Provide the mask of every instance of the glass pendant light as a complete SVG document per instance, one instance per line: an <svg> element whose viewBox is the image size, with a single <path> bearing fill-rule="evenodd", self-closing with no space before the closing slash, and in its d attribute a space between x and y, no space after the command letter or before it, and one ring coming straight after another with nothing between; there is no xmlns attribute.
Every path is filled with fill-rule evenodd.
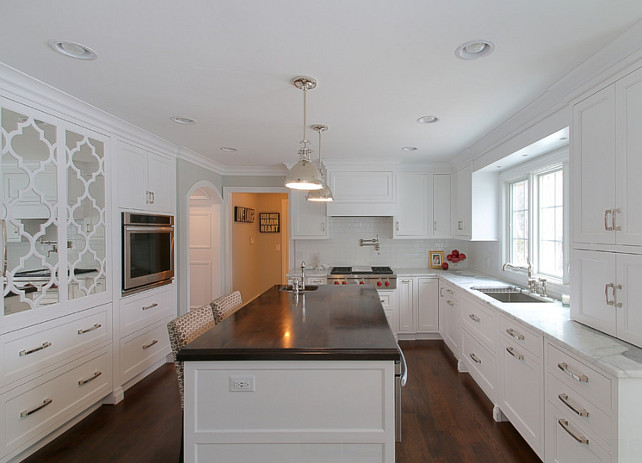
<svg viewBox="0 0 642 463"><path fill-rule="evenodd" d="M311 128L319 133L319 170L321 173L323 184L323 189L309 191L306 197L307 201L320 202L333 202L333 197L332 192L327 183L327 172L321 161L321 133L328 130L328 125L318 124L311 126Z"/></svg>
<svg viewBox="0 0 642 463"><path fill-rule="evenodd" d="M303 138L300 142L300 147L298 151L299 156L299 160L290 170L285 180L284 185L289 188L300 190L320 190L323 186L323 180L320 172L312 162L310 156L312 152L311 144L306 137L306 99L307 91L316 87L317 83L315 79L311 77L303 77L298 77L293 80L293 85L303 90L304 96L303 127Z"/></svg>

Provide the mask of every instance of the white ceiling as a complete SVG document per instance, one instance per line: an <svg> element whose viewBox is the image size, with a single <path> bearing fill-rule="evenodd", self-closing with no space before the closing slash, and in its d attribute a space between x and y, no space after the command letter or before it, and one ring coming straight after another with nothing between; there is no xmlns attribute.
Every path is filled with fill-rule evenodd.
<svg viewBox="0 0 642 463"><path fill-rule="evenodd" d="M0 61L133 124L227 166L268 166L295 161L302 132L303 93L289 83L294 76L307 75L318 79L318 87L308 93L308 122L330 125L323 137L323 159L441 162L455 156L541 94L557 80L642 18L642 0L223 0L28 0L1 0ZM47 45L50 39L77 41L99 53L96 61L80 61L55 54ZM468 62L455 57L454 50L465 41L487 39L497 45L493 55ZM196 118L198 125L181 126L169 121L174 114ZM416 124L417 117L437 114L439 122L427 125ZM309 129L308 136L316 150L318 135ZM222 146L238 147L239 152L221 152ZM418 151L404 152L402 146L417 145Z"/></svg>

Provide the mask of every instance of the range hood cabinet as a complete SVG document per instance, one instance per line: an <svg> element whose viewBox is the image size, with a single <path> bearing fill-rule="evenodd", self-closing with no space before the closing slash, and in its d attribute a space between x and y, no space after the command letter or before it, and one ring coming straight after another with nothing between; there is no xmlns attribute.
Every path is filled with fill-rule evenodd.
<svg viewBox="0 0 642 463"><path fill-rule="evenodd" d="M327 204L327 216L395 216L394 179L393 171L372 171L338 170L329 172L328 181L334 196L334 201Z"/></svg>

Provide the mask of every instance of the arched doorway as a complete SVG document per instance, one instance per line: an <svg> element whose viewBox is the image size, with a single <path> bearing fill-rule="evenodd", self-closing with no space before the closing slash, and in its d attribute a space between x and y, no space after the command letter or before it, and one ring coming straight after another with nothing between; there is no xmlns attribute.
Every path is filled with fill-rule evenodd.
<svg viewBox="0 0 642 463"><path fill-rule="evenodd" d="M187 280L189 285L188 302L190 308L199 307L206 304L223 293L222 216L222 198L216 189L208 182L199 182L193 186L188 195L189 224L188 229L188 273Z"/></svg>

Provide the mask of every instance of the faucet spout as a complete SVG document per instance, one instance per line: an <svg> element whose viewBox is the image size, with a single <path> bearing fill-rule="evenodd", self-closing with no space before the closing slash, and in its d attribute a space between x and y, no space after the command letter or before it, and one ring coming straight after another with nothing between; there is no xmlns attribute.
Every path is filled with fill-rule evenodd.
<svg viewBox="0 0 642 463"><path fill-rule="evenodd" d="M301 289L304 290L305 290L305 263L303 260L300 267L301 269Z"/></svg>

